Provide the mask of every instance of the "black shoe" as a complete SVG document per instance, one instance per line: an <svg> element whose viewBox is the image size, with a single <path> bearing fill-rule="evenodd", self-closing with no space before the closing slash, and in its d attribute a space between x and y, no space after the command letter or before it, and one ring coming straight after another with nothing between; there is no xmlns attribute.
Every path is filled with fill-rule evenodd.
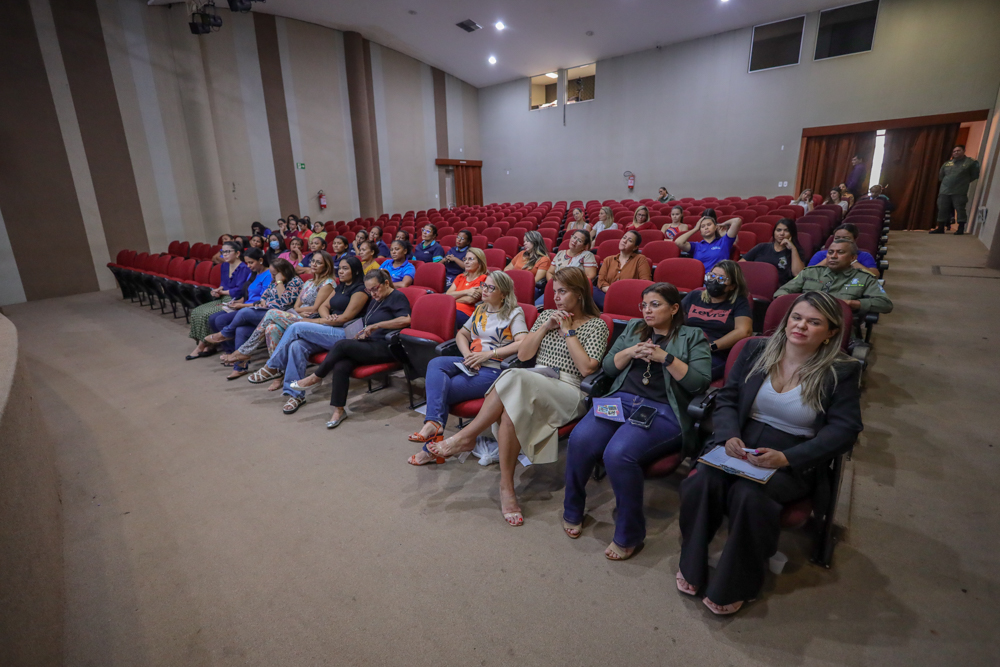
<svg viewBox="0 0 1000 667"><path fill-rule="evenodd" d="M935 229L934 229L929 232L931 234L942 234L946 233L943 227L939 227Z"/></svg>
<svg viewBox="0 0 1000 667"><path fill-rule="evenodd" d="M964 235L965 233L965 226L964 224L960 224L957 229L954 235Z"/></svg>

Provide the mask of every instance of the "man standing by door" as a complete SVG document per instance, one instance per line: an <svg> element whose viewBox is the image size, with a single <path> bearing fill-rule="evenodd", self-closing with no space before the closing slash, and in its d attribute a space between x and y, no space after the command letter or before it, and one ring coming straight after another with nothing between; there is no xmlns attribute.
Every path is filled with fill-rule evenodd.
<svg viewBox="0 0 1000 667"><path fill-rule="evenodd" d="M968 194L970 183L980 177L980 165L978 161L966 156L964 145L958 145L953 148L951 159L942 165L939 172L940 185L937 206L937 221L938 227L929 233L934 234L943 234L946 227L950 226L952 215L956 214L958 226L956 235L964 234L967 221L967 212Z"/></svg>
<svg viewBox="0 0 1000 667"><path fill-rule="evenodd" d="M864 181L866 174L866 169L863 159L859 156L854 156L851 161L851 168L844 184L846 188L854 197L854 202L862 197L865 192L865 185Z"/></svg>

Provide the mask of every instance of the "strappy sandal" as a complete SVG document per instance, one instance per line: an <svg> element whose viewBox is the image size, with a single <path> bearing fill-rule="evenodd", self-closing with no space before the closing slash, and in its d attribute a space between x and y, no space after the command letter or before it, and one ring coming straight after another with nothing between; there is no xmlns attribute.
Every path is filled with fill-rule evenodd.
<svg viewBox="0 0 1000 667"><path fill-rule="evenodd" d="M708 609L714 614L718 616L726 616L735 614L748 603L754 600L746 601L740 601L726 605L718 605L712 602L706 597L702 601Z"/></svg>
<svg viewBox="0 0 1000 667"><path fill-rule="evenodd" d="M271 369L266 365L254 373L253 373L248 377L248 381L253 384L261 384L283 376L283 372Z"/></svg>
<svg viewBox="0 0 1000 667"><path fill-rule="evenodd" d="M227 381L233 380L243 376L249 373L249 364L245 362L241 364L237 361L233 366L233 370L231 374L226 377Z"/></svg>
<svg viewBox="0 0 1000 667"><path fill-rule="evenodd" d="M562 523L563 530L570 539L578 539L582 534L582 523L578 524L571 524L563 518ZM575 531L575 535L572 531Z"/></svg>
<svg viewBox="0 0 1000 667"><path fill-rule="evenodd" d="M521 510L513 512L502 512L504 520L510 525L514 527L518 527L523 526L524 520L522 511Z"/></svg>
<svg viewBox="0 0 1000 667"><path fill-rule="evenodd" d="M442 435L444 428L442 425L438 425L435 433L430 436L422 436L419 431L412 434L407 439L412 442L424 443L434 441L438 441L443 440Z"/></svg>
<svg viewBox="0 0 1000 667"><path fill-rule="evenodd" d="M446 459L435 455L430 452L425 445L422 449L423 452L431 456L432 458L423 462L418 462L416 453L408 458L408 464L416 466L421 466L433 464L441 464L445 463Z"/></svg>
<svg viewBox="0 0 1000 667"><path fill-rule="evenodd" d="M290 396L282 408L284 414L289 415L294 414L302 405L306 403L306 397L300 397Z"/></svg>
<svg viewBox="0 0 1000 667"><path fill-rule="evenodd" d="M644 544L641 543L632 549L631 553L626 553L623 548L613 541L605 551L605 556L608 560L617 561L625 561L636 555L642 548ZM608 555L609 550L614 555Z"/></svg>

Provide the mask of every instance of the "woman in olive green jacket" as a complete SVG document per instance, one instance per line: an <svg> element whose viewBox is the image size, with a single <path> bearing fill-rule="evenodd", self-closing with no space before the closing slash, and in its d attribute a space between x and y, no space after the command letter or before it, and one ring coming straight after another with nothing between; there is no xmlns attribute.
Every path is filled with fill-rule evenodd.
<svg viewBox="0 0 1000 667"><path fill-rule="evenodd" d="M621 408L614 416L616 406L595 405L574 429L570 437L567 456L563 527L568 537L580 537L586 498L585 485L602 457L616 497L617 511L615 537L604 553L611 561L628 559L645 538L645 524L643 512L643 467L680 450L686 456L696 453L698 443L693 421L686 411L692 396L707 389L711 381L711 352L709 343L700 329L685 326L680 294L670 283L656 283L643 291L641 310L643 318L632 320L602 361L603 372L615 378L607 398L620 400ZM646 424L632 422L644 415L635 413L643 406L653 409Z"/></svg>

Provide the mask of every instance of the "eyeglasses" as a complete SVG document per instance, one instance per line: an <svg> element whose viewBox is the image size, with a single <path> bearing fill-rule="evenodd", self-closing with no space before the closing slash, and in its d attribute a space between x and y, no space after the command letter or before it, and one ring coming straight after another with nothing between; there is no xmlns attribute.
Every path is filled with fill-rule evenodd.
<svg viewBox="0 0 1000 667"><path fill-rule="evenodd" d="M482 284L481 290L484 294L488 294L492 293L497 289L495 285Z"/></svg>
<svg viewBox="0 0 1000 667"><path fill-rule="evenodd" d="M647 310L654 310L665 304L657 301L652 301L647 303L641 301L638 307L640 312L643 312Z"/></svg>
<svg viewBox="0 0 1000 667"><path fill-rule="evenodd" d="M364 291L370 295L374 296L378 293L381 287L381 285L377 285L379 286L377 286L373 288L364 287Z"/></svg>
<svg viewBox="0 0 1000 667"><path fill-rule="evenodd" d="M728 284L728 278L724 276L720 276L716 274L712 273L707 273L705 276L705 283L717 283L723 285Z"/></svg>

